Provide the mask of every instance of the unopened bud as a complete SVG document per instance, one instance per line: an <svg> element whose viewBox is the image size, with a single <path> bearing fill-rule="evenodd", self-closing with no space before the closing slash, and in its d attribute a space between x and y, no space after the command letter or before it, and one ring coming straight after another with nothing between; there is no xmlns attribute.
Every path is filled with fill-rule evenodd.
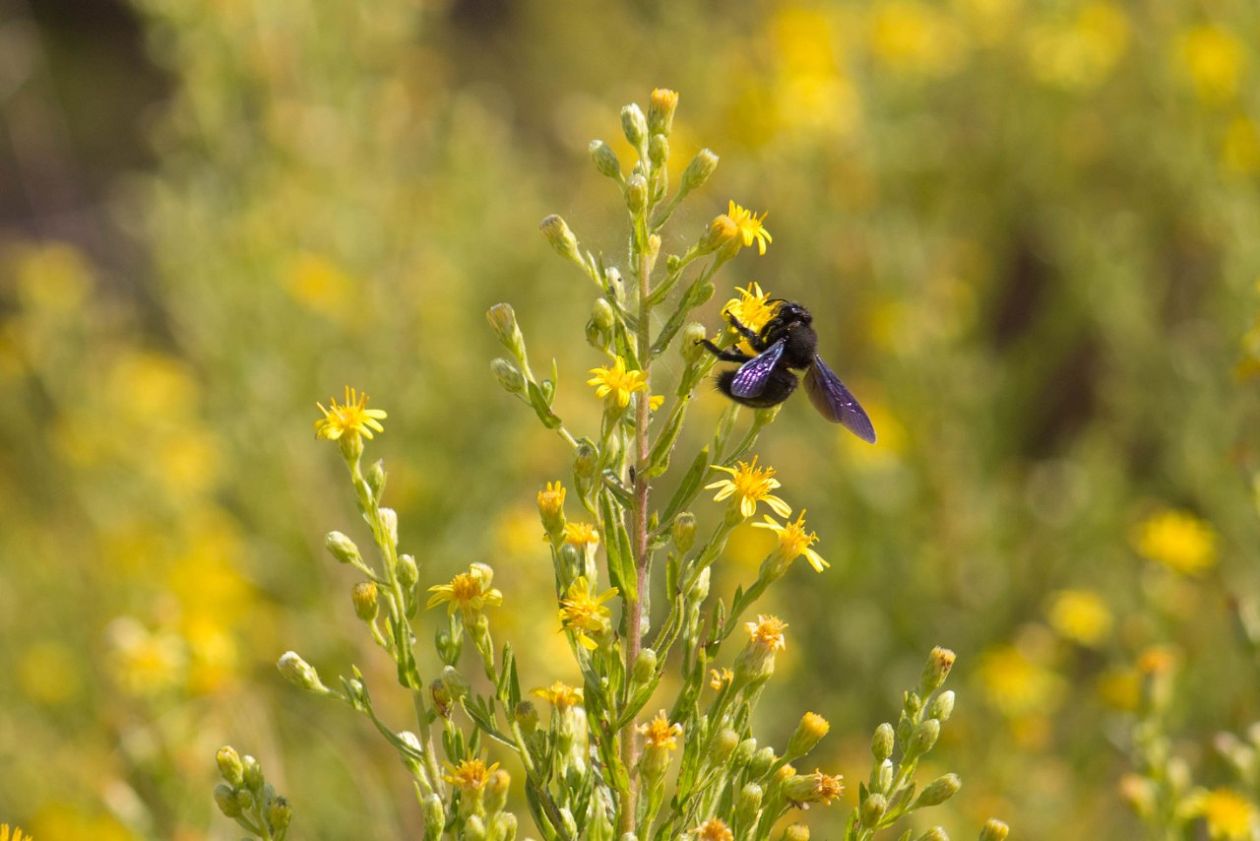
<svg viewBox="0 0 1260 841"><path fill-rule="evenodd" d="M485 841L486 837L486 829L484 821L479 815L474 814L467 817L464 823L462 838L465 841Z"/></svg>
<svg viewBox="0 0 1260 841"><path fill-rule="evenodd" d="M216 753L216 759L221 775L226 782L234 787L241 785L243 780L243 767L240 756L235 749L230 746L224 746Z"/></svg>
<svg viewBox="0 0 1260 841"><path fill-rule="evenodd" d="M485 792L485 806L490 815L502 810L505 806L511 779L510 774L505 770L500 768L495 770L490 776L486 783Z"/></svg>
<svg viewBox="0 0 1260 841"><path fill-rule="evenodd" d="M669 153L669 143L665 135L661 134L654 134L649 143L649 159L655 168L661 168L665 166Z"/></svg>
<svg viewBox="0 0 1260 841"><path fill-rule="evenodd" d="M378 459L369 466L366 478L374 499L378 500L382 497L387 478L387 474L385 470L383 460Z"/></svg>
<svg viewBox="0 0 1260 841"><path fill-rule="evenodd" d="M932 806L941 804L953 797L960 789L962 784L957 774L949 773L936 779L923 789L918 798L917 805L922 806Z"/></svg>
<svg viewBox="0 0 1260 841"><path fill-rule="evenodd" d="M829 731L830 726L828 721L823 717L812 712L806 712L802 717L787 746L786 756L793 759L805 755L814 748Z"/></svg>
<svg viewBox="0 0 1260 841"><path fill-rule="evenodd" d="M949 841L948 835L942 827L937 826L930 829L919 837L918 841Z"/></svg>
<svg viewBox="0 0 1260 841"><path fill-rule="evenodd" d="M612 306L606 298L601 297L596 300L593 306L591 316L591 321L597 325L601 330L607 331L611 331L615 324L615 314Z"/></svg>
<svg viewBox="0 0 1260 841"><path fill-rule="evenodd" d="M597 476L599 459L598 452L593 443L585 439L580 441L576 450L574 465L575 476L592 482Z"/></svg>
<svg viewBox="0 0 1260 841"><path fill-rule="evenodd" d="M694 583L686 593L687 600L694 604L698 604L704 601L709 594L711 577L710 572L711 567L706 567L697 575Z"/></svg>
<svg viewBox="0 0 1260 841"><path fill-rule="evenodd" d="M687 166L681 178L680 190L684 195L704 185L715 170L719 160L718 156L709 149L705 148L699 151Z"/></svg>
<svg viewBox="0 0 1260 841"><path fill-rule="evenodd" d="M955 693L951 690L947 690L936 697L930 706L928 712L929 716L944 722L948 720L952 714L955 703Z"/></svg>
<svg viewBox="0 0 1260 841"><path fill-rule="evenodd" d="M540 230L556 252L567 259L581 263L577 239L565 221L559 215L553 214L544 218L540 224Z"/></svg>
<svg viewBox="0 0 1260 841"><path fill-rule="evenodd" d="M510 361L504 358L495 358L491 363L491 370L501 387L506 391L512 394L523 394L526 387L526 381L521 371Z"/></svg>
<svg viewBox="0 0 1260 841"><path fill-rule="evenodd" d="M357 584L352 588L351 597L356 617L365 622L370 622L378 616L378 592L376 584L370 581L365 581Z"/></svg>
<svg viewBox="0 0 1260 841"><path fill-rule="evenodd" d="M620 180L621 174L621 168L619 160L615 152L608 144L601 140L593 140L589 146L589 151L597 170L604 176Z"/></svg>
<svg viewBox="0 0 1260 841"><path fill-rule="evenodd" d="M292 817L292 809L284 797L275 797L267 807L267 820L272 832L282 833L288 828Z"/></svg>
<svg viewBox="0 0 1260 841"><path fill-rule="evenodd" d="M702 254L709 254L736 240L739 235L739 227L732 218L725 214L720 214L712 219L697 244L697 250Z"/></svg>
<svg viewBox="0 0 1260 841"><path fill-rule="evenodd" d="M492 817L488 832L487 841L515 841L518 825L516 816L509 812L500 812Z"/></svg>
<svg viewBox="0 0 1260 841"><path fill-rule="evenodd" d="M243 785L248 789L252 791L260 791L264 783L264 776L260 764L257 759L250 755L245 755L242 760L243 770Z"/></svg>
<svg viewBox="0 0 1260 841"><path fill-rule="evenodd" d="M625 199L627 207L631 214L637 215L641 213L646 206L648 191L648 186L645 178L639 174L634 174L626 181L625 190Z"/></svg>
<svg viewBox="0 0 1260 841"><path fill-rule="evenodd" d="M648 131L647 121L641 109L637 104L632 103L623 107L621 111L621 119L624 136L635 148L641 148Z"/></svg>
<svg viewBox="0 0 1260 841"><path fill-rule="evenodd" d="M957 655L951 650L937 646L932 649L922 675L920 686L921 694L925 697L938 688L943 684L954 664Z"/></svg>
<svg viewBox="0 0 1260 841"><path fill-rule="evenodd" d="M873 735L871 746L872 754L877 761L882 761L889 758L893 753L895 742L895 736L893 726L886 722L879 725Z"/></svg>
<svg viewBox="0 0 1260 841"><path fill-rule="evenodd" d="M694 364L706 354L706 350L702 344L703 340L707 339L707 330L703 324L696 322L690 322L683 330L679 349L684 360L689 364Z"/></svg>
<svg viewBox="0 0 1260 841"><path fill-rule="evenodd" d="M867 796L860 806L860 815L863 826L868 827L875 827L883 816L887 809L887 800L882 794L872 793Z"/></svg>
<svg viewBox="0 0 1260 841"><path fill-rule="evenodd" d="M418 566L415 557L409 554L401 554L398 559L397 573L398 581L404 589L409 590L417 584L419 576Z"/></svg>
<svg viewBox="0 0 1260 841"><path fill-rule="evenodd" d="M229 818L235 818L241 815L241 810L237 802L233 788L223 783L219 783L215 788L213 793L216 804L222 813Z"/></svg>
<svg viewBox="0 0 1260 841"><path fill-rule="evenodd" d="M739 734L731 728L726 727L719 732L713 743L712 756L714 766L718 766L725 762L735 751L740 744Z"/></svg>
<svg viewBox="0 0 1260 841"><path fill-rule="evenodd" d="M983 826L979 837L980 841L1005 841L1009 833L1009 828L1007 824L997 819L989 819Z"/></svg>
<svg viewBox="0 0 1260 841"><path fill-rule="evenodd" d="M441 838L444 830L445 820L445 809L441 798L436 793L430 793L424 797L422 807L425 830L425 838L431 840Z"/></svg>
<svg viewBox="0 0 1260 841"><path fill-rule="evenodd" d="M758 750L752 758L749 765L749 771L752 776L759 777L767 773L773 765L777 758L772 747L766 746Z"/></svg>
<svg viewBox="0 0 1260 841"><path fill-rule="evenodd" d="M295 652L289 651L283 654L277 662L277 667L281 674L287 681L296 686L318 695L325 695L330 692L321 682L316 670ZM248 771L248 762L245 767Z"/></svg>
<svg viewBox="0 0 1260 841"><path fill-rule="evenodd" d="M696 533L696 517L690 512L682 512L676 516L671 528L671 536L675 546L680 553L687 553L694 544Z"/></svg>
<svg viewBox="0 0 1260 841"><path fill-rule="evenodd" d="M671 89L657 88L652 91L650 98L648 114L648 127L653 134L662 135L668 135L672 127L672 123L679 99L679 94Z"/></svg>
<svg viewBox="0 0 1260 841"><path fill-rule="evenodd" d="M749 782L741 788L736 805L736 820L738 825L747 826L751 824L761 807L764 792L761 786L754 782Z"/></svg>
<svg viewBox="0 0 1260 841"><path fill-rule="evenodd" d="M741 767L749 763L752 759L757 750L757 740L753 737L749 737L740 742L733 754L732 761L735 767Z"/></svg>
<svg viewBox="0 0 1260 841"><path fill-rule="evenodd" d="M873 770L872 777L872 790L882 792L888 792L891 788L894 775L894 769L891 759L885 759Z"/></svg>
<svg viewBox="0 0 1260 841"><path fill-rule="evenodd" d="M513 712L513 715L516 722L526 734L530 734L537 728L539 721L539 715L536 707L532 701L524 700L517 704Z"/></svg>
<svg viewBox="0 0 1260 841"><path fill-rule="evenodd" d="M489 308L486 314L487 320L502 345L518 357L523 346L523 336L521 332L512 305L505 303L498 303ZM559 222L563 226L563 219Z"/></svg>
<svg viewBox="0 0 1260 841"><path fill-rule="evenodd" d="M785 829L782 837L782 841L809 841L810 837L810 831L808 825L801 823L793 823Z"/></svg>
<svg viewBox="0 0 1260 841"><path fill-rule="evenodd" d="M635 662L632 677L635 684L644 685L650 682L655 675L657 664L657 655L654 649L646 647L641 649Z"/></svg>
<svg viewBox="0 0 1260 841"><path fill-rule="evenodd" d="M253 809L255 801L254 795L247 789L242 788L235 791L233 795L237 810L243 812Z"/></svg>
<svg viewBox="0 0 1260 841"><path fill-rule="evenodd" d="M353 563L357 564L361 562L361 556L357 547L351 539L339 531L333 531L326 535L325 544L328 551L339 563Z"/></svg>
<svg viewBox="0 0 1260 841"><path fill-rule="evenodd" d="M911 755L918 756L929 752L935 745L940 733L940 722L935 719L927 719L915 727L907 750Z"/></svg>
<svg viewBox="0 0 1260 841"><path fill-rule="evenodd" d="M379 508L379 517L385 533L391 544L396 545L398 540L398 519L397 512L391 508Z"/></svg>

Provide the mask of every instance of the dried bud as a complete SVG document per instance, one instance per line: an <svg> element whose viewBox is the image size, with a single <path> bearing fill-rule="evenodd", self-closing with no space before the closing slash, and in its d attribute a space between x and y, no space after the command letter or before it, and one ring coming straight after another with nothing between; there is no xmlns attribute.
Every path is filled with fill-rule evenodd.
<svg viewBox="0 0 1260 841"><path fill-rule="evenodd" d="M232 746L224 746L216 753L216 759L221 775L225 781L233 787L240 786L243 781L243 767L240 756Z"/></svg>
<svg viewBox="0 0 1260 841"><path fill-rule="evenodd" d="M643 212L646 205L648 193L648 187L646 179L641 174L634 174L626 181L625 190L625 199L627 207L631 214L637 215Z"/></svg>
<svg viewBox="0 0 1260 841"><path fill-rule="evenodd" d="M299 656L296 652L288 651L281 656L277 663L277 667L283 677L293 685L318 695L327 695L330 691L322 684L316 670ZM245 768L248 770L248 761Z"/></svg>
<svg viewBox="0 0 1260 841"><path fill-rule="evenodd" d="M681 178L680 192L684 195L704 185L715 170L719 160L718 156L709 149L705 148L699 151L687 166Z"/></svg>
<svg viewBox="0 0 1260 841"><path fill-rule="evenodd" d="M540 230L556 252L567 259L580 263L582 262L579 251L577 239L565 221L559 215L553 214L544 218L540 224Z"/></svg>
<svg viewBox="0 0 1260 841"><path fill-rule="evenodd" d="M650 98L648 117L648 127L653 134L662 135L668 135L672 127L672 123L679 99L679 94L675 91L663 88L657 88L652 91Z"/></svg>
<svg viewBox="0 0 1260 841"><path fill-rule="evenodd" d="M647 121L641 109L637 104L632 103L623 107L621 111L621 117L623 132L627 140L636 148L641 148L648 131Z"/></svg>
<svg viewBox="0 0 1260 841"><path fill-rule="evenodd" d="M492 372L502 388L512 394L524 394L526 386L526 381L521 371L510 361L502 357L493 359L490 366Z"/></svg>
<svg viewBox="0 0 1260 841"><path fill-rule="evenodd" d="M1009 833L1009 828L1007 824L997 819L989 819L982 828L980 835L980 841L1005 841Z"/></svg>
<svg viewBox="0 0 1260 841"><path fill-rule="evenodd" d="M340 563L361 564L361 556L357 547L351 539L339 531L333 531L326 535L325 544L328 551Z"/></svg>
<svg viewBox="0 0 1260 841"><path fill-rule="evenodd" d="M597 170L604 176L616 179L621 179L621 166L616 154L608 144L601 140L593 140L589 146L589 151Z"/></svg>
<svg viewBox="0 0 1260 841"><path fill-rule="evenodd" d="M370 622L378 616L378 593L376 583L369 581L365 581L357 584L352 588L351 597L356 616L364 622Z"/></svg>
<svg viewBox="0 0 1260 841"><path fill-rule="evenodd" d="M950 773L937 778L926 787L920 794L917 801L917 806L932 806L941 804L953 797L960 789L962 784L957 774Z"/></svg>
<svg viewBox="0 0 1260 841"><path fill-rule="evenodd" d="M937 646L933 648L924 669L920 685L921 694L925 698L944 683L956 659L956 654L951 650Z"/></svg>

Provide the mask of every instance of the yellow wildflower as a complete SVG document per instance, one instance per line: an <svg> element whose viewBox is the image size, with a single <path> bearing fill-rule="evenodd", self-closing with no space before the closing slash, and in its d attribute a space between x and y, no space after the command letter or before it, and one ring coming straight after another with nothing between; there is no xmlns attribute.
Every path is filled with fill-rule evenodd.
<svg viewBox="0 0 1260 841"><path fill-rule="evenodd" d="M1173 670L1178 664L1179 656L1176 650L1169 646L1159 645L1152 645L1143 650L1138 657L1137 666L1139 673L1150 676L1158 676L1166 674Z"/></svg>
<svg viewBox="0 0 1260 841"><path fill-rule="evenodd" d="M828 775L817 769L812 773L804 775L794 775L783 783L783 791L788 800L794 803L804 804L817 802L827 805L843 794L843 782L839 775Z"/></svg>
<svg viewBox="0 0 1260 841"><path fill-rule="evenodd" d="M744 518L751 517L755 512L757 502L764 502L778 515L785 518L791 515L791 507L782 499L770 493L781 486L781 482L773 478L775 474L774 467L757 467L757 455L749 462L738 461L735 468L714 465L713 469L729 473L732 478L720 480L704 487L717 490L714 500L720 502L735 496L738 500L738 508Z"/></svg>
<svg viewBox="0 0 1260 841"><path fill-rule="evenodd" d="M991 704L1007 716L1013 717L1043 712L1056 705L1063 692L1062 680L1050 669L1034 660L1015 645L1005 645L986 652L981 656L977 670L980 680Z"/></svg>
<svg viewBox="0 0 1260 841"><path fill-rule="evenodd" d="M502 593L497 589L490 586L493 576L493 570L486 564L474 563L469 566L468 572L456 574L448 584L435 585L429 588L431 595L427 603L429 609L446 602L448 606L448 613L454 613L460 609L466 616L478 614L487 606L496 607L502 604Z"/></svg>
<svg viewBox="0 0 1260 841"><path fill-rule="evenodd" d="M578 547L593 546L597 545L600 540L598 530L593 524L579 522L567 522L563 530L565 542Z"/></svg>
<svg viewBox="0 0 1260 841"><path fill-rule="evenodd" d="M649 407L650 411L655 412L662 406L666 399L664 395L652 395L649 399Z"/></svg>
<svg viewBox="0 0 1260 841"><path fill-rule="evenodd" d="M779 540L778 551L787 562L804 555L815 571L820 573L831 565L810 547L819 539L815 532L805 530L805 512L803 508L795 521L791 521L784 525L779 523L768 515L762 516L765 522L752 524L754 528L760 528L772 531L777 535Z"/></svg>
<svg viewBox="0 0 1260 841"><path fill-rule="evenodd" d="M316 404L324 416L315 422L316 436L328 440L337 440L348 434L359 435L371 440L374 432L383 432L383 426L378 422L388 416L384 410L366 408L369 399L367 393L360 393L346 385L344 396L345 404L338 404L335 398L330 398L330 407L326 408L321 404Z"/></svg>
<svg viewBox="0 0 1260 841"><path fill-rule="evenodd" d="M1215 565L1215 533L1210 525L1187 512L1168 509L1163 509L1149 516L1137 526L1131 541L1138 553L1171 569L1187 575L1197 575Z"/></svg>
<svg viewBox="0 0 1260 841"><path fill-rule="evenodd" d="M1096 593L1086 590L1066 590L1055 594L1048 610L1049 624L1063 637L1085 646L1096 646L1106 638L1112 627L1113 617L1104 600Z"/></svg>
<svg viewBox="0 0 1260 841"><path fill-rule="evenodd" d="M547 701L558 711L563 711L575 706L580 706L583 701L583 689L572 687L560 681L555 681L550 687L533 689L532 695Z"/></svg>
<svg viewBox="0 0 1260 841"><path fill-rule="evenodd" d="M538 492L536 500L540 518L548 535L557 535L565 526L564 507L566 490L560 481L546 483L544 489Z"/></svg>
<svg viewBox="0 0 1260 841"><path fill-rule="evenodd" d="M771 297L770 293L764 292L758 282L752 282L745 288L736 288L739 298L733 298L727 301L722 310L723 314L732 316L739 322L755 332L759 332L774 315L779 307L779 302Z"/></svg>
<svg viewBox="0 0 1260 841"><path fill-rule="evenodd" d="M1242 795L1232 789L1218 788L1203 795L1200 808L1212 839L1228 839L1228 841L1244 841L1253 837L1253 831L1256 821L1256 807Z"/></svg>
<svg viewBox="0 0 1260 841"><path fill-rule="evenodd" d="M727 824L718 818L714 817L702 824L693 831L697 841L734 841L734 834Z"/></svg>
<svg viewBox="0 0 1260 841"><path fill-rule="evenodd" d="M1243 43L1236 35L1224 28L1212 25L1201 25L1193 28L1182 34L1176 42L1175 52L1183 73L1187 76L1200 100L1206 103L1218 103L1231 100L1237 93L1246 61L1246 54Z"/></svg>
<svg viewBox="0 0 1260 841"><path fill-rule="evenodd" d="M767 244L772 242L772 237L762 224L767 214L763 213L759 216L731 200L728 204L727 216L732 220L738 229L741 242L743 247L749 247L756 241L760 255L765 255Z"/></svg>
<svg viewBox="0 0 1260 841"><path fill-rule="evenodd" d="M750 644L755 647L761 648L770 652L777 652L782 650L786 647L784 631L788 624L771 615L759 615L756 621L750 621L744 624L750 635Z"/></svg>
<svg viewBox="0 0 1260 841"><path fill-rule="evenodd" d="M19 827L10 828L9 824L0 824L0 841L33 841L32 837L28 834L24 834L23 830Z"/></svg>
<svg viewBox="0 0 1260 841"><path fill-rule="evenodd" d="M1221 165L1227 172L1237 175L1250 175L1260 171L1260 126L1246 116L1237 116L1230 123L1225 132L1221 147ZM1260 335L1254 328L1247 337Z"/></svg>
<svg viewBox="0 0 1260 841"><path fill-rule="evenodd" d="M644 372L637 370L627 370L624 358L617 356L612 367L598 367L588 370L593 375L586 384L595 387L597 397L608 398L623 409L629 404L631 394L635 392L647 392L647 384Z"/></svg>
<svg viewBox="0 0 1260 841"><path fill-rule="evenodd" d="M158 694L179 684L186 675L188 652L182 640L174 634L160 631L152 632L134 618L122 617L111 622L107 630L110 646L111 663L116 679L127 693L138 696Z"/></svg>
<svg viewBox="0 0 1260 841"><path fill-rule="evenodd" d="M720 691L724 685L728 684L734 679L734 674L732 670L728 668L723 668L720 670L715 668L710 670L710 677L709 684L712 689L716 691Z"/></svg>
<svg viewBox="0 0 1260 841"><path fill-rule="evenodd" d="M450 772L443 777L446 781L466 793L480 792L484 789L491 776L498 767L498 763L494 763L487 767L481 759L468 759L462 761L457 765L446 764Z"/></svg>
<svg viewBox="0 0 1260 841"><path fill-rule="evenodd" d="M682 735L683 729L680 724L670 722L665 711L661 709L656 716L649 722L637 725L636 731L643 736L648 747L655 749L673 750L677 749L677 738Z"/></svg>
<svg viewBox="0 0 1260 841"><path fill-rule="evenodd" d="M603 604L618 594L617 588L612 588L596 596L591 590L590 583L585 576L579 576L568 588L560 604L559 617L563 627L575 634L580 644L587 649L594 649L599 645L591 635L602 636L611 631L610 610Z"/></svg>

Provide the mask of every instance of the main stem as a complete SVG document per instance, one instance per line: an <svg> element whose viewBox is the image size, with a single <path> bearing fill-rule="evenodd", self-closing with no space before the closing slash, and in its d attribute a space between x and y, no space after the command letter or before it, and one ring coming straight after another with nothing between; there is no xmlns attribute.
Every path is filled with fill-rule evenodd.
<svg viewBox="0 0 1260 841"><path fill-rule="evenodd" d="M648 523L650 442L649 437L651 379L651 346L649 329L650 301L650 279L656 254L648 243L646 222L651 208L644 210L638 239L638 316L637 351L644 376L645 388L636 398L634 446L635 461L634 492L632 512L632 544L636 573L635 598L626 605L629 611L626 654L626 679L631 680L641 647L643 600L647 585L649 528ZM634 724L628 721L621 734L622 761L630 780L619 817L619 834L634 832L637 794L637 782L633 776L638 754Z"/></svg>

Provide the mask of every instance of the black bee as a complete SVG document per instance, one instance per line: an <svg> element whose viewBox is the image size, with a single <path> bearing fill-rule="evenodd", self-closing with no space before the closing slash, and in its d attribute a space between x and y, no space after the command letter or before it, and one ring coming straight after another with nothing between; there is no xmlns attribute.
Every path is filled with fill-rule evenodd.
<svg viewBox="0 0 1260 841"><path fill-rule="evenodd" d="M717 378L717 388L736 402L756 408L765 408L784 402L798 386L798 378L792 369L805 369L805 385L811 401L820 414L829 421L840 423L864 441L875 443L876 434L869 418L856 399L817 354L817 336L811 325L813 317L803 305L782 300L774 315L759 332L755 332L727 313L731 325L747 340L758 355L750 356L734 348L724 350L705 338L699 342L721 361L744 363L738 369L722 371Z"/></svg>

